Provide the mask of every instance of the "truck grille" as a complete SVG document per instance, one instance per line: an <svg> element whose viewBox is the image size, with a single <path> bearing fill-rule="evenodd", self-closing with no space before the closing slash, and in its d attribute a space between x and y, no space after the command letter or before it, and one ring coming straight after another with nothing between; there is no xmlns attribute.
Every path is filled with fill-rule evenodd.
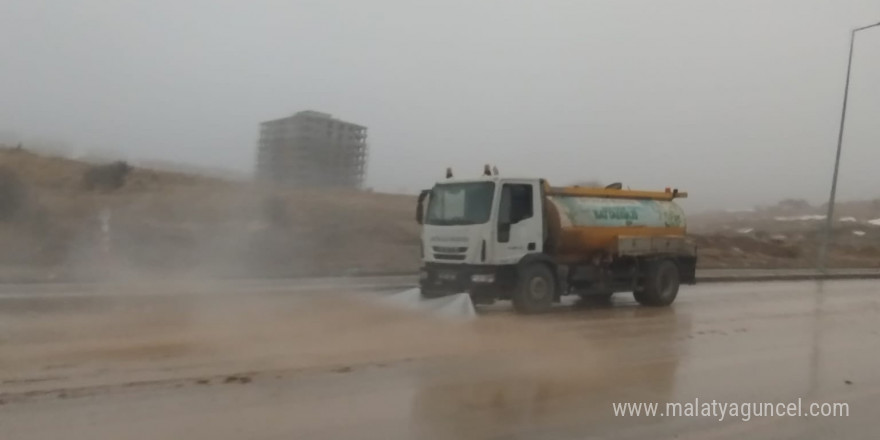
<svg viewBox="0 0 880 440"><path fill-rule="evenodd" d="M435 253L434 255L435 259L440 260L462 261L465 260L466 256L465 254L447 254Z"/></svg>
<svg viewBox="0 0 880 440"><path fill-rule="evenodd" d="M451 254L460 253L466 253L468 249L467 247L451 247L433 246L434 252Z"/></svg>

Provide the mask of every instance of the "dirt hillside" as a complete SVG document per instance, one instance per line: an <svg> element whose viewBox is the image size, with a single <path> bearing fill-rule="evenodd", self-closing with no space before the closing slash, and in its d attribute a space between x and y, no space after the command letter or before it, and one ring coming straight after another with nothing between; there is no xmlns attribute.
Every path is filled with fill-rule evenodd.
<svg viewBox="0 0 880 440"><path fill-rule="evenodd" d="M0 279L96 279L145 276L220 277L282 277L401 272L417 271L419 258L418 227L413 220L414 197L351 191L265 189L246 182L133 167L118 188L89 187L85 179L97 165L69 159L45 156L22 150L0 147ZM690 230L699 247L701 268L780 267L813 267L817 250L820 208L789 201L774 207L739 213L712 213L690 216ZM838 223L831 264L840 267L880 267L880 226L869 223L872 214L880 218L880 202L843 204L842 216L856 211L859 217Z"/></svg>
<svg viewBox="0 0 880 440"><path fill-rule="evenodd" d="M827 211L827 206L813 206L804 200L788 199L771 206L760 206L753 209L736 211L717 211L689 215L689 231L697 237L697 241L703 248L701 255L703 264L714 267L811 267L815 264L819 245L823 237ZM837 267L880 267L880 199L859 201L844 201L836 204L832 244L830 251L830 264Z"/></svg>
<svg viewBox="0 0 880 440"><path fill-rule="evenodd" d="M201 276L294 276L330 274L413 271L418 265L418 228L412 219L413 203L411 197L350 191L281 191L243 183L134 167L119 189L86 189L82 176L94 165L62 158L46 157L20 150L0 149L0 168L22 187L16 203L3 203L0 195L0 210L8 214L0 224L0 237L5 245L0 253L0 267L7 274L38 272L47 277L102 277L160 273Z"/></svg>

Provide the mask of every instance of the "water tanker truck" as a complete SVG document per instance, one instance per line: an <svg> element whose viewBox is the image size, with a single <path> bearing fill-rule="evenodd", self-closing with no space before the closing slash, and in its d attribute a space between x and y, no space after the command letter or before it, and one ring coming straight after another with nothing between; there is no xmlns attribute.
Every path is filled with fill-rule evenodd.
<svg viewBox="0 0 880 440"><path fill-rule="evenodd" d="M669 306L676 297L681 283L695 283L696 247L686 237L685 214L675 200L687 195L669 187L663 191L639 191L623 189L619 183L605 187L551 186L544 179L500 177L487 168L481 177L470 179L455 179L449 169L446 178L419 195L416 219L422 225L420 286L422 297L431 298L464 292L469 293L475 305L509 298L519 313L537 313L546 311L564 295L579 295L585 298L607 299L615 292L632 292L639 303L648 306Z"/></svg>

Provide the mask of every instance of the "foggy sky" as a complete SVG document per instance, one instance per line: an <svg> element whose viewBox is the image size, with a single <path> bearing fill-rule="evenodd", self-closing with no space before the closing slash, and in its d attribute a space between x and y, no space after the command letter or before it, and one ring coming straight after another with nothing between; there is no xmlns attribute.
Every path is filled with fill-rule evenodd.
<svg viewBox="0 0 880 440"><path fill-rule="evenodd" d="M369 127L370 156L367 185L381 191L408 192L427 187L451 165L458 176L477 175L485 162L496 164L504 175L545 177L557 185L596 178L645 189L676 186L691 193L687 208L747 207L792 196L820 203L828 196L842 97L850 29L880 21L880 4L875 0L576 1L474 0L227 1L223 0L0 0L0 133L29 140L52 139L78 151L115 151L129 159L161 159L251 172L259 123L311 108ZM880 27L858 34L839 192L841 199L880 198Z"/></svg>

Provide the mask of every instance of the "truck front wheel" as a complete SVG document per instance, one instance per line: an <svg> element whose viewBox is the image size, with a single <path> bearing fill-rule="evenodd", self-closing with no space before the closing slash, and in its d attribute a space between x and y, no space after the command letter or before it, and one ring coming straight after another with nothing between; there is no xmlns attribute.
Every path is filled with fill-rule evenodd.
<svg viewBox="0 0 880 440"><path fill-rule="evenodd" d="M545 312L551 308L555 297L555 293L556 285L554 276L550 269L544 264L533 264L524 268L518 275L518 280L515 292L512 296L512 299L515 310L520 313L531 314Z"/></svg>
<svg viewBox="0 0 880 440"><path fill-rule="evenodd" d="M641 291L634 292L634 297L640 304L650 306L669 306L675 299L679 289L680 279L678 267L672 260L664 259L652 263L649 267Z"/></svg>

